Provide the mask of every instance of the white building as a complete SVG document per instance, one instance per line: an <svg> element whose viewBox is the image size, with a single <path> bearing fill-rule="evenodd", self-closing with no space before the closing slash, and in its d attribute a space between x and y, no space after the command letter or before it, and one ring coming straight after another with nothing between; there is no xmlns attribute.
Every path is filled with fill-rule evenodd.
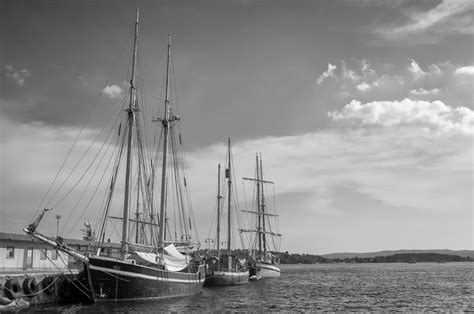
<svg viewBox="0 0 474 314"><path fill-rule="evenodd" d="M68 263L71 264L67 254L57 251L38 241L34 242L25 234L0 233L0 275L16 274L21 273L45 273L63 271L67 269Z"/></svg>

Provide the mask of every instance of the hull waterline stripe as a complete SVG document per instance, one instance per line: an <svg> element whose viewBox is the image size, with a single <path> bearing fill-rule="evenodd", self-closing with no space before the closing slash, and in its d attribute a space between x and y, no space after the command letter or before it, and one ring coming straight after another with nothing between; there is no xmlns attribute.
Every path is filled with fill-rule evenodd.
<svg viewBox="0 0 474 314"><path fill-rule="evenodd" d="M105 273L113 273L119 275L125 276L145 279L159 281L173 282L182 283L199 283L204 282L205 278L204 278L200 280L191 280L193 279L186 280L180 279L176 279L161 277L147 275L130 272L113 269L91 265L88 267L92 270L101 271Z"/></svg>

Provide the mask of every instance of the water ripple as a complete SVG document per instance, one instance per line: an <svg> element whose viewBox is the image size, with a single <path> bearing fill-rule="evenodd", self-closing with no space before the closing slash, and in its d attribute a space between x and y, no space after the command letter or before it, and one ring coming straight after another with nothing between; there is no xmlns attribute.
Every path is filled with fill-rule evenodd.
<svg viewBox="0 0 474 314"><path fill-rule="evenodd" d="M190 297L159 301L138 302L102 303L91 305L76 305L68 307L44 306L27 309L41 312L86 313L94 312L99 313L204 312L290 312L327 311L371 312L378 311L410 312L427 311L433 312L460 311L474 311L474 263L451 263L441 264L429 263L403 264L394 264L283 265L282 266L282 277L277 279L263 279L246 285L220 288L204 288L200 294Z"/></svg>

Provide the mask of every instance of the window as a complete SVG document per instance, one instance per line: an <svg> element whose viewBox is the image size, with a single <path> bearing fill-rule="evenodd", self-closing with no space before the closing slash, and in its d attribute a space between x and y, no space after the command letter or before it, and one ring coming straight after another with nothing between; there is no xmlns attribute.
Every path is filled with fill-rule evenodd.
<svg viewBox="0 0 474 314"><path fill-rule="evenodd" d="M58 258L58 254L57 250L52 250L52 252L51 256L52 260L57 260Z"/></svg>
<svg viewBox="0 0 474 314"><path fill-rule="evenodd" d="M41 251L40 256L40 260L46 260L47 258L47 254L48 250L46 249L42 250Z"/></svg>
<svg viewBox="0 0 474 314"><path fill-rule="evenodd" d="M7 246L6 251L6 258L9 259L13 259L14 257L15 248L11 246Z"/></svg>

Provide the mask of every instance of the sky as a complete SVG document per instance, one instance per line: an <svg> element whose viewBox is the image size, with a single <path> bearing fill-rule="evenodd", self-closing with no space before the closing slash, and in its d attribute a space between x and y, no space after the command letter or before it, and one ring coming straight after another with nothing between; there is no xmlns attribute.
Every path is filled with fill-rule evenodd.
<svg viewBox="0 0 474 314"><path fill-rule="evenodd" d="M370 0L262 1L47 1L3 0L0 4L0 212L0 232L19 232L34 219L38 206L77 136L82 129L81 146L90 143L103 124L111 107L123 100L129 79L131 40L136 7L140 9L139 59L147 93L148 112L153 113L162 94L163 70L154 65L164 58L168 33L172 34L174 76L179 107L191 196L201 241L207 237L215 201L216 164L225 162L226 140L231 137L237 178L254 174L255 153L262 153L266 178L275 182L275 204L282 235L281 250L296 253L364 252L391 249L474 249L473 189L474 121L473 85L474 81L474 2L461 0L381 1ZM54 214L68 215L68 208L56 208L44 220L42 227L50 232L55 228ZM86 212L80 219L93 220L97 216L94 212Z"/></svg>

